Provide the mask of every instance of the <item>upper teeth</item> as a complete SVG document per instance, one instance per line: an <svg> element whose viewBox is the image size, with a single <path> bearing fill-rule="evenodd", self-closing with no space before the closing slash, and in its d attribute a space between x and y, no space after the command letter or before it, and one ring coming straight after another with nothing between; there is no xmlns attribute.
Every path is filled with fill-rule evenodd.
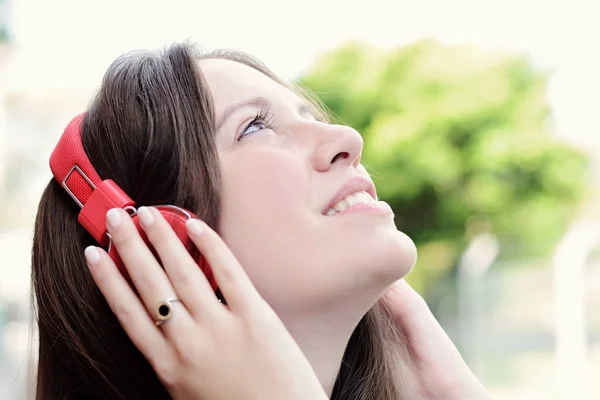
<svg viewBox="0 0 600 400"><path fill-rule="evenodd" d="M371 195L364 191L360 191L352 194L343 199L333 206L325 215L331 216L346 209L347 208L356 204L360 204L376 202L371 196Z"/></svg>

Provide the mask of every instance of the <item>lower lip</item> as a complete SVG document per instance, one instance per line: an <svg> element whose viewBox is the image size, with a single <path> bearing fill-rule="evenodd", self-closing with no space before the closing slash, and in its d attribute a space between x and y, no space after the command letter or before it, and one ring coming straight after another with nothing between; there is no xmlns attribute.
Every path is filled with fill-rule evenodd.
<svg viewBox="0 0 600 400"><path fill-rule="evenodd" d="M373 203L362 203L353 205L332 216L335 216L352 213L363 213L381 215L390 215L394 213L390 206L386 202L382 201L378 201Z"/></svg>

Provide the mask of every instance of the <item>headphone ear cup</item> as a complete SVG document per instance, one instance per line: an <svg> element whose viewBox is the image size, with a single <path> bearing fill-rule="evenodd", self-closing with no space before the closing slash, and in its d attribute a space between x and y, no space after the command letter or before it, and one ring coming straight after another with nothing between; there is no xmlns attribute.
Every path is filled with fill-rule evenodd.
<svg viewBox="0 0 600 400"><path fill-rule="evenodd" d="M156 206L156 208L170 225L177 236L184 245L186 249L204 274L212 288L217 293L218 287L211 269L205 259L187 234L186 221L190 218L197 218L194 214L186 210L177 207L169 206ZM123 262L117 252L115 247L111 246L109 250L109 254L117 266L120 271L129 283L132 284L131 279ZM163 265L154 248L149 241L145 231L141 228L137 214L133 214L132 219L142 239L147 245L161 266Z"/></svg>

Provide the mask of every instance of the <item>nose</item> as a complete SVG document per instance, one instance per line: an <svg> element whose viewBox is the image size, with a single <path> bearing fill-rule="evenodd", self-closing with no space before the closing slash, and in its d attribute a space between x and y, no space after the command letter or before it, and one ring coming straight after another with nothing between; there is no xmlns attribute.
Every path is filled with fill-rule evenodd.
<svg viewBox="0 0 600 400"><path fill-rule="evenodd" d="M359 166L363 147L363 140L361 135L351 127L339 125L335 125L319 123L317 138L318 142L312 158L312 163L315 170L322 172L335 168L345 166L351 166L355 168Z"/></svg>

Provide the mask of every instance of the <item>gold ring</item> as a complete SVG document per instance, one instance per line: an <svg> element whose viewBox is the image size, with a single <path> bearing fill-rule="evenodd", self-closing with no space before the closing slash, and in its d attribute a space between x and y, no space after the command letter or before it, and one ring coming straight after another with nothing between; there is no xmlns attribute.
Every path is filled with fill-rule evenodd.
<svg viewBox="0 0 600 400"><path fill-rule="evenodd" d="M176 298L169 298L159 303L156 309L156 315L155 324L158 326L171 319L174 314L174 302L180 302L180 299Z"/></svg>

